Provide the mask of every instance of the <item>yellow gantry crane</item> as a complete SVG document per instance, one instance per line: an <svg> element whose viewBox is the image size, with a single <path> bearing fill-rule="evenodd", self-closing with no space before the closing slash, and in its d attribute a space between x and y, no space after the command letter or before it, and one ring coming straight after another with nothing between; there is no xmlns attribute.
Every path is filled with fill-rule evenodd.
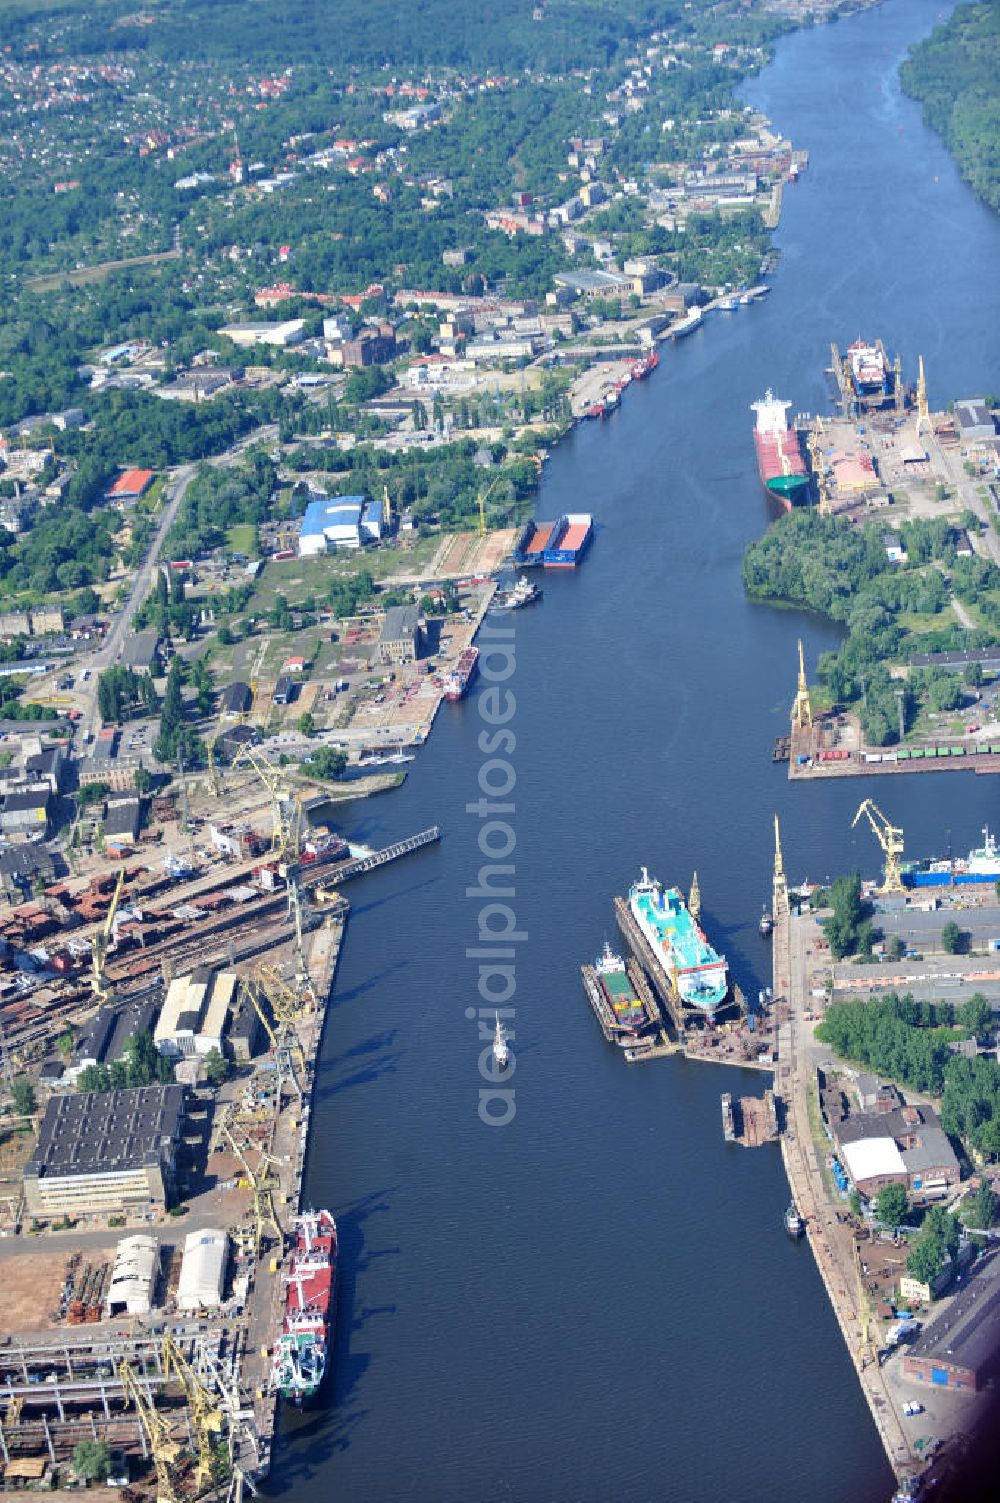
<svg viewBox="0 0 1000 1503"><path fill-rule="evenodd" d="M903 829L892 825L871 798L866 798L859 807L850 828L856 827L863 814L866 817L884 853L884 877L883 884L879 891L885 894L902 893L906 890L902 881L900 861L904 850Z"/></svg>
<svg viewBox="0 0 1000 1503"><path fill-rule="evenodd" d="M784 869L778 816L775 812L774 819L775 853L774 858L772 908L772 915L775 920L788 916L790 910L788 886Z"/></svg>
<svg viewBox="0 0 1000 1503"><path fill-rule="evenodd" d="M184 1389L196 1445L194 1465L194 1497L199 1497L211 1488L216 1479L216 1461L214 1440L223 1430L224 1415L213 1396L198 1378L169 1332L163 1338L162 1349L165 1376L175 1375Z"/></svg>
<svg viewBox="0 0 1000 1503"><path fill-rule="evenodd" d="M283 1235L276 1211L273 1192L279 1183L273 1173L271 1159L263 1150L260 1165L254 1172L247 1159L244 1146L236 1136L227 1120L221 1127L221 1135L227 1139L240 1161L244 1174L253 1194L253 1246L255 1257L259 1258L266 1230L271 1230L280 1245L283 1241Z"/></svg>
<svg viewBox="0 0 1000 1503"><path fill-rule="evenodd" d="M157 1410L152 1400L142 1387L134 1368L126 1361L121 1361L118 1371L126 1402L134 1405L155 1466L157 1481L156 1503L180 1503L173 1477L173 1470L184 1448L172 1436L168 1422Z"/></svg>
<svg viewBox="0 0 1000 1503"><path fill-rule="evenodd" d="M110 996L110 989L105 970L105 962L113 933L115 920L126 872L123 866L119 872L111 903L104 921L100 928L91 935L92 971L91 985L95 998L102 1003L107 1001Z"/></svg>
<svg viewBox="0 0 1000 1503"><path fill-rule="evenodd" d="M933 434L933 424L929 412L924 363L922 354L919 358L919 370L916 394L917 415L916 436L920 436L925 427Z"/></svg>
<svg viewBox="0 0 1000 1503"><path fill-rule="evenodd" d="M266 789L272 812L272 833L271 854L290 867L297 866L300 858L304 819L301 800L290 788L282 770L272 763L261 748L248 744L238 754L233 766L246 765L254 772Z"/></svg>
<svg viewBox="0 0 1000 1503"><path fill-rule="evenodd" d="M791 713L793 727L800 730L811 729L813 721L809 692L804 663L804 653L802 640L798 639L798 658L799 664L796 694Z"/></svg>

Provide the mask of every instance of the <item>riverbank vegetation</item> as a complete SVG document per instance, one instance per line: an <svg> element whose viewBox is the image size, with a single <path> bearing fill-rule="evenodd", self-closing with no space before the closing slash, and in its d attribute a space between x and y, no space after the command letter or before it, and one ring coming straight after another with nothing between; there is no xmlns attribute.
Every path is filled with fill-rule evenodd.
<svg viewBox="0 0 1000 1503"><path fill-rule="evenodd" d="M890 561L883 542L885 523L874 521L859 526L803 508L783 517L745 551L743 566L745 588L751 599L803 606L844 625L846 636L837 650L820 655L817 676L831 703L856 709L868 744L879 746L898 740L899 707L896 690L902 690L905 729L911 727L923 702L940 710L958 708L963 696L955 675L933 670L912 671L904 684L891 676L891 665L906 664L912 654L984 647L1000 641L1000 569L988 559L958 555L959 533L947 519L915 520L896 525L908 559L903 563ZM958 625L948 611L951 596L976 608L983 625L971 631Z"/></svg>
<svg viewBox="0 0 1000 1503"><path fill-rule="evenodd" d="M1000 6L993 0L984 3L960 5L931 35L913 48L899 71L904 91L921 103L926 122L941 136L972 188L995 210L1000 211Z"/></svg>

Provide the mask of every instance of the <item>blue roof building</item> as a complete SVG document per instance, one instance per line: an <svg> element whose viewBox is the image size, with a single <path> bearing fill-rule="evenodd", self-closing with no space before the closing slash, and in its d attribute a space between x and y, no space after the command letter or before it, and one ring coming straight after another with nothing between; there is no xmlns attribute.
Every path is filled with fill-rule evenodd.
<svg viewBox="0 0 1000 1503"><path fill-rule="evenodd" d="M308 504L302 521L299 538L299 556L306 557L324 554L332 548L358 548L381 537L384 524L383 504L379 501L367 501L362 495L319 499Z"/></svg>

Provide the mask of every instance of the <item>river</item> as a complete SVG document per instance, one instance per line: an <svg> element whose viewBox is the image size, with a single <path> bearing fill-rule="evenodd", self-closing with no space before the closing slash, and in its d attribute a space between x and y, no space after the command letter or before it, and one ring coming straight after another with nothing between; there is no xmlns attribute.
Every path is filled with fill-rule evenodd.
<svg viewBox="0 0 1000 1503"><path fill-rule="evenodd" d="M439 822L442 843L358 883L319 1068L307 1195L335 1210L341 1230L342 1278L334 1371L324 1408L287 1419L268 1493L301 1502L320 1496L366 1503L468 1503L676 1499L688 1503L885 1503L893 1482L808 1248L788 1242L781 1225L788 1192L777 1150L745 1151L723 1143L718 1096L745 1084L739 1073L671 1059L629 1068L604 1045L582 992L578 968L615 935L612 902L645 863L663 880L687 885L697 867L707 926L747 990L771 979L756 921L770 888L772 810L781 814L788 872L817 879L856 866L874 875L878 854L869 832L848 828L858 801L870 790L905 829L910 852L969 848L996 805L995 783L966 774L792 787L769 759L773 737L787 728L799 633L811 664L836 635L823 621L748 604L741 589L741 552L768 522L754 467L749 405L769 385L803 411L825 406L829 341L880 335L911 377L924 354L932 405L997 388L1000 222L977 203L895 78L905 48L941 17L937 0L894 0L879 10L787 38L744 96L811 155L808 173L786 192L773 293L759 306L709 318L606 423L583 425L547 464L538 514L591 509L600 523L589 557L576 573L544 578L544 601L517 617L512 810L517 913L514 1120L500 1128L480 1121L475 958L483 899L465 895L477 882L481 818L465 808L479 798L483 691L443 712L402 791L351 809L346 833L378 844Z"/></svg>

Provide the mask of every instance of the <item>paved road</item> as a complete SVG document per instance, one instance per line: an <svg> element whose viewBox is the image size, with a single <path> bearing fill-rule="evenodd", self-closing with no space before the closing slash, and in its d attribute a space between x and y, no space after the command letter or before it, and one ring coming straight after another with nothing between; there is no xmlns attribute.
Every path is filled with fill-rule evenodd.
<svg viewBox="0 0 1000 1503"><path fill-rule="evenodd" d="M787 1019L779 1028L779 1068L775 1084L788 1109L787 1127L781 1141L783 1158L797 1208L806 1219L809 1242L890 1462L899 1477L913 1468L914 1460L909 1438L904 1432L882 1372L872 1357L860 1356L862 1337L853 1247L825 1185L809 1119L809 1097L815 1077L812 1031L804 1016L810 1009L810 991L817 978L816 930L808 916L776 923L774 947L774 995L787 998Z"/></svg>
<svg viewBox="0 0 1000 1503"><path fill-rule="evenodd" d="M80 727L84 735L93 734L98 727L97 682L100 671L113 665L119 658L136 613L149 594L164 541L172 526L187 489L199 469L199 464L189 464L174 470L166 489L166 501L147 555L135 574L127 601L121 611L113 618L105 642L88 664L91 676L87 683L80 685L79 696L84 702ZM249 436L207 462L217 467L230 464L244 455L248 448L259 443L272 443L277 437L277 425L271 424L258 428Z"/></svg>

